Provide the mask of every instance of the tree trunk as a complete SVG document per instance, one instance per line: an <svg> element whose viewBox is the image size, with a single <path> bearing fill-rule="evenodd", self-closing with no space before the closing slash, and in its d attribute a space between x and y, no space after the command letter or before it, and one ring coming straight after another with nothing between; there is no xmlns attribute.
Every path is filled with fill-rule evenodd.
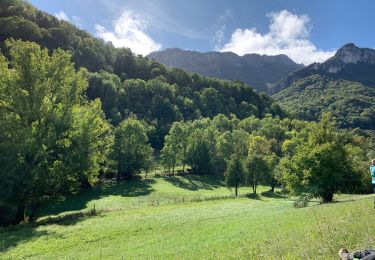
<svg viewBox="0 0 375 260"><path fill-rule="evenodd" d="M173 163L172 170L172 174L174 177L175 171L175 165Z"/></svg>
<svg viewBox="0 0 375 260"><path fill-rule="evenodd" d="M24 221L25 217L25 205L23 204L19 204L17 208L17 212L15 218L13 222L13 224L18 224L23 221Z"/></svg>
<svg viewBox="0 0 375 260"><path fill-rule="evenodd" d="M122 178L120 177L122 177L121 174L122 176L121 169L121 161L119 160L117 167L117 174L116 176L117 182L120 182Z"/></svg>
<svg viewBox="0 0 375 260"><path fill-rule="evenodd" d="M326 192L322 194L323 202L324 203L328 203L332 202L334 193L332 192Z"/></svg>
<svg viewBox="0 0 375 260"><path fill-rule="evenodd" d="M183 169L182 170L184 174L185 172L185 161L183 159Z"/></svg>
<svg viewBox="0 0 375 260"><path fill-rule="evenodd" d="M273 177L272 176L271 185L271 192L274 192L275 190L276 183L276 179Z"/></svg>
<svg viewBox="0 0 375 260"><path fill-rule="evenodd" d="M36 215L38 208L39 210L40 204L38 203L34 204L31 207L31 212L29 217L29 221L32 222L36 221L37 217Z"/></svg>
<svg viewBox="0 0 375 260"><path fill-rule="evenodd" d="M236 185L235 188L235 195L237 198L238 194L238 185Z"/></svg>

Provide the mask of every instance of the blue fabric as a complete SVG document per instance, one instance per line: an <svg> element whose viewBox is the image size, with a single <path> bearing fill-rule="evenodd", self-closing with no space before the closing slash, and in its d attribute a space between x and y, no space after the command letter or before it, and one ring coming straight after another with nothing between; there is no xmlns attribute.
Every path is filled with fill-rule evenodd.
<svg viewBox="0 0 375 260"><path fill-rule="evenodd" d="M375 166L373 165L371 165L370 168L372 180L372 184L375 184Z"/></svg>

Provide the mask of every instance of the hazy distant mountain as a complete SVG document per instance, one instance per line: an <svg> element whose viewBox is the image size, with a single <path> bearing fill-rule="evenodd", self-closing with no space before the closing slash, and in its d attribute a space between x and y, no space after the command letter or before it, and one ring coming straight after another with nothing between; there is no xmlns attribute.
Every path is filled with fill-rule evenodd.
<svg viewBox="0 0 375 260"><path fill-rule="evenodd" d="M322 112L327 111L331 112L337 119L339 126L353 128L358 127L365 130L375 130L375 50L366 48L359 48L351 43L345 45L337 51L333 57L322 63L316 63L293 73L284 78L272 89L273 97L278 103L292 115L305 120L315 120L319 118Z"/></svg>
<svg viewBox="0 0 375 260"><path fill-rule="evenodd" d="M292 61L288 56L284 55L271 56L254 54L247 54L243 56L239 56L231 52L212 52L202 53L194 51L188 51L174 48L151 53L147 57L152 58L161 63L169 67L176 67L184 69L188 71L208 76L231 80L239 80L245 82L259 91L268 91L268 86L277 83L283 77L290 73L302 68L303 66Z"/></svg>

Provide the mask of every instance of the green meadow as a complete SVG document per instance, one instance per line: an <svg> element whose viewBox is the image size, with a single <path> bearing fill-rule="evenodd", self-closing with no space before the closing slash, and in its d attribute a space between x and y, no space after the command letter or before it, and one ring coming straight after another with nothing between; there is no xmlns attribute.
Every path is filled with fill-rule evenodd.
<svg viewBox="0 0 375 260"><path fill-rule="evenodd" d="M285 197L278 191L274 193L268 192L269 188L260 186L258 195L252 195L249 187L241 187L239 197L235 198L232 191L228 190L223 183L213 177L199 176L151 178L116 184L108 183L65 199L51 202L40 209L37 223L5 228L0 231L0 259L158 259L323 259L336 259L338 250L342 247L346 247L350 250L375 246L375 229L373 199L372 195L335 195L336 202L329 204L320 204L316 201L310 203L309 207L297 209L293 207L293 198Z"/></svg>

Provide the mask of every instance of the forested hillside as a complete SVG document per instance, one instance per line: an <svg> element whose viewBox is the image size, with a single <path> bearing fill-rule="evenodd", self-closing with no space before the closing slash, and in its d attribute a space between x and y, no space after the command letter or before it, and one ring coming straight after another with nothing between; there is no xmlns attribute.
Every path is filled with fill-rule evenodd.
<svg viewBox="0 0 375 260"><path fill-rule="evenodd" d="M147 57L152 58L161 63L169 67L177 67L192 72L198 73L202 75L220 78L220 79L237 80L243 81L253 87L260 92L268 92L269 86L273 85L278 82L281 78L303 67L303 65L296 63L285 55L279 55L271 56L255 54L248 54L241 56L231 52L212 52L202 53L194 51L184 50L175 48L151 53Z"/></svg>
<svg viewBox="0 0 375 260"><path fill-rule="evenodd" d="M323 112L327 111L336 116L339 126L345 128L359 128L365 130L375 130L375 89L356 82L315 74L297 81L282 91L273 96L283 107L293 115L304 120L310 120L314 121L318 119Z"/></svg>
<svg viewBox="0 0 375 260"><path fill-rule="evenodd" d="M220 113L228 115L233 114L240 118L255 115L262 118L267 113L283 116L284 114L279 107L266 95L259 95L252 88L240 82L226 81L203 77L196 74L191 74L179 69L167 69L164 65L140 56L136 56L127 48L114 48L111 43L107 43L93 37L86 32L77 28L68 22L60 20L44 12L39 11L32 6L20 0L3 0L0 9L0 45L6 56L8 51L4 44L5 39L10 38L26 40L35 42L51 50L59 48L70 51L76 68L83 67L88 69L89 86L87 90L87 96L91 99L100 98L107 118L112 124L116 125L123 119L135 114L139 119L144 119L156 129L148 134L152 144L156 149L161 149L164 136L174 121L195 119L201 117L211 117Z"/></svg>
<svg viewBox="0 0 375 260"><path fill-rule="evenodd" d="M338 125L343 128L358 128L361 130L375 130L375 103L374 99L375 95L375 50L357 47L353 44L347 44L338 50L336 54L325 62L321 64L313 64L290 75L282 80L271 91L276 92L273 96L277 102L293 116L305 120L317 120L325 112L331 112L337 119Z"/></svg>

